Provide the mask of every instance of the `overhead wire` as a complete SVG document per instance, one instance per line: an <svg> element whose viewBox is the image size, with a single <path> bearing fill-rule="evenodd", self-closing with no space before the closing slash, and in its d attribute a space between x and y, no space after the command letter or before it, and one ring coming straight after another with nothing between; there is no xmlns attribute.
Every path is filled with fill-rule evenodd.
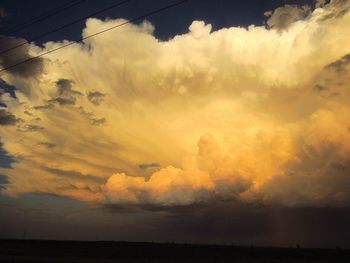
<svg viewBox="0 0 350 263"><path fill-rule="evenodd" d="M16 25L5 30L0 32L0 35L7 35L15 33L20 31L33 25L43 21L53 16L71 8L82 3L86 1L87 0L73 0L75 1L70 1L63 4L43 13L24 22Z"/></svg>
<svg viewBox="0 0 350 263"><path fill-rule="evenodd" d="M22 42L18 44L3 50L0 50L0 55L1 55L10 51L18 48L25 45L29 45L29 43L43 38L44 37L68 27L92 17L109 10L130 2L132 0L125 0L116 3L112 5L94 12L90 14L70 22L54 29L41 34L28 40Z"/></svg>
<svg viewBox="0 0 350 263"><path fill-rule="evenodd" d="M36 59L46 55L57 51L77 43L81 42L85 40L96 36L107 32L117 28L136 21L150 16L164 11L175 7L185 3L189 1L190 0L182 0L163 7L133 18L129 20L114 26L108 28L97 32L74 41L66 44L62 46L55 48L37 55L14 64L4 68L0 69L0 73L6 71L15 67Z"/></svg>

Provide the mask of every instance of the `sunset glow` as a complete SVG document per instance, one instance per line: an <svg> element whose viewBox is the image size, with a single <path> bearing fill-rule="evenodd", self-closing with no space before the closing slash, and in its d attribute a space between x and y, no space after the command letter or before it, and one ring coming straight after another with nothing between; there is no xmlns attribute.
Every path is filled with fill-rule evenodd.
<svg viewBox="0 0 350 263"><path fill-rule="evenodd" d="M216 29L207 21L193 20L186 33L179 33L167 40L159 39L156 34L157 26L148 21L129 23L118 28L2 72L0 87L0 133L2 151L13 159L10 165L0 166L0 174L6 175L8 182L4 188L0 188L1 195L11 198L19 198L33 194L46 194L85 202L94 206L146 206L167 208L194 205L209 205L233 200L243 204L254 205L292 207L345 207L350 205L350 103L350 33L350 1L316 1L314 6L285 5L266 13L266 23L261 25L235 26ZM32 57L65 45L72 40L46 41L43 46L33 43L19 48L16 53L20 59ZM121 18L88 18L81 34L85 37L127 21ZM2 69L14 64L14 55L0 54ZM19 41L17 37L7 37L0 40L2 48ZM9 92L10 87L15 87L15 95Z"/></svg>

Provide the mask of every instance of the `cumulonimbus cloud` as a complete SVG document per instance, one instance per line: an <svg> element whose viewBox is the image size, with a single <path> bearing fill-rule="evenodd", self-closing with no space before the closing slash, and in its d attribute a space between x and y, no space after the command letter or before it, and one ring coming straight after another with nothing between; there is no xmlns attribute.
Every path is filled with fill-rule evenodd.
<svg viewBox="0 0 350 263"><path fill-rule="evenodd" d="M85 201L119 204L186 205L194 203L204 203L219 199L237 199L246 202L273 203L287 205L346 205L350 203L349 184L350 159L349 104L350 93L347 84L349 80L347 57L350 52L350 22L349 1L332 1L328 4L319 3L316 9L283 21L283 30L274 24L269 28L258 26L225 28L212 32L212 26L196 20L189 26L189 32L161 42L153 34L154 28L148 21L138 25L129 24L116 30L68 47L62 52L52 52L42 61L43 73L35 72L35 78L21 77L15 72L8 72L3 80L16 88L16 96L1 95L7 110L1 109L8 125L0 131L4 149L17 160L10 169L1 168L0 172L10 179L3 194L16 195L37 192L66 196ZM83 32L84 37L124 21L89 19ZM47 42L42 49L32 44L28 52L32 55L64 45L64 42ZM154 164L151 169L140 169L140 164ZM280 9L271 14L282 13Z"/></svg>

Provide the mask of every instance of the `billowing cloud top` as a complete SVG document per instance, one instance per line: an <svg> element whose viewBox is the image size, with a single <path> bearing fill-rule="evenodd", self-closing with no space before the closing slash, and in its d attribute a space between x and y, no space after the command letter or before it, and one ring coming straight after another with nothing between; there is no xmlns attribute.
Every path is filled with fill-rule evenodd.
<svg viewBox="0 0 350 263"><path fill-rule="evenodd" d="M286 6L269 13L268 28L260 26L226 28L213 32L211 26L202 21L194 21L189 28L189 32L161 42L153 34L154 28L148 21L138 25L130 24L50 54L31 69L12 70L1 77L3 82L16 88L16 97L6 92L1 93L1 101L5 106L0 111L1 136L4 149L17 160L10 168L1 168L0 173L8 176L9 183L3 193L14 196L29 193L47 193L85 201L118 204L184 205L231 199L252 202L293 206L304 205L348 205L350 201L350 107L349 103L350 53L350 2L333 0L329 4L319 0L315 11L307 7ZM86 36L123 22L123 20L108 20L88 19L82 34ZM47 42L42 49L31 44L27 55L34 55L64 45L64 42ZM10 58L2 59L3 67ZM34 76L28 77L30 71Z"/></svg>

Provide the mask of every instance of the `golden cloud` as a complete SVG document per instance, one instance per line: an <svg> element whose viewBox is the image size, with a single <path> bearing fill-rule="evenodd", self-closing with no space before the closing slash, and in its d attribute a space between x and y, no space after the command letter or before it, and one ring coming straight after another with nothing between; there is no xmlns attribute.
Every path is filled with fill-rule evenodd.
<svg viewBox="0 0 350 263"><path fill-rule="evenodd" d="M347 54L350 54L350 26L349 1L332 1L313 10L300 18L283 21L283 30L258 26L225 28L212 32L212 26L196 20L189 26L189 32L161 42L153 34L154 28L148 21L138 25L129 24L116 30L68 47L61 51L48 54L43 63L43 73L39 76L22 78L9 73L3 78L6 82L17 87L17 100L5 94L2 99L8 107L8 112L19 122L1 128L0 134L6 151L18 160L11 169L0 168L0 172L9 176L10 183L4 193L10 195L16 195L37 192L66 196L85 201L135 204L182 205L219 199L238 199L247 202L261 202L288 205L344 205L350 203L349 182L350 160L349 103L350 93L347 85L349 79ZM124 21L89 19L83 32L84 37ZM32 45L29 50L32 55L64 45L67 41L46 43L43 49ZM139 169L140 164L158 164L149 169Z"/></svg>

